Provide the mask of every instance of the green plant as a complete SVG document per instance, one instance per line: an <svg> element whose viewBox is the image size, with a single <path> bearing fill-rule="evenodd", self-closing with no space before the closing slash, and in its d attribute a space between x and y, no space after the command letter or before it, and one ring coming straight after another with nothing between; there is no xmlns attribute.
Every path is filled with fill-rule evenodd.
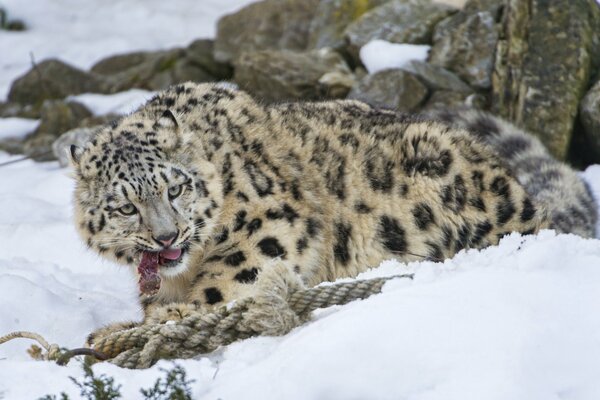
<svg viewBox="0 0 600 400"><path fill-rule="evenodd" d="M187 380L185 368L175 364L171 370L161 369L165 375L164 380L161 378L157 379L153 386L148 389L140 389L141 394L143 395L145 400L192 400L190 384L195 380ZM73 377L69 377L72 382L79 388L82 398L89 400L111 400L123 398L120 392L121 385L115 385L114 378L102 374L96 377L90 365L84 363L82 367L84 371L84 376L81 382ZM47 395L37 400L70 400L69 396L63 392L59 396L53 395Z"/></svg>
<svg viewBox="0 0 600 400"><path fill-rule="evenodd" d="M194 382L194 380L186 380L186 372L184 368L176 364L171 370L162 369L160 370L166 374L165 381L159 378L155 383L153 387L149 389L141 389L140 391L146 400L192 400L190 384Z"/></svg>

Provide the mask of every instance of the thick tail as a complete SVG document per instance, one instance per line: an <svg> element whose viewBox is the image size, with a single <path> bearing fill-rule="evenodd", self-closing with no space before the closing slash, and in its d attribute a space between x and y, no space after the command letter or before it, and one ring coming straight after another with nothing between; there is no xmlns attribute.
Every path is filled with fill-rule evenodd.
<svg viewBox="0 0 600 400"><path fill-rule="evenodd" d="M500 158L505 167L509 169L535 202L547 211L550 219L550 227L561 233L572 233L585 237L594 237L597 218L597 205L588 185L571 167L554 159L548 152L538 138L497 117L472 109L431 111L425 117L435 119L443 123L469 131L479 140L493 148Z"/></svg>

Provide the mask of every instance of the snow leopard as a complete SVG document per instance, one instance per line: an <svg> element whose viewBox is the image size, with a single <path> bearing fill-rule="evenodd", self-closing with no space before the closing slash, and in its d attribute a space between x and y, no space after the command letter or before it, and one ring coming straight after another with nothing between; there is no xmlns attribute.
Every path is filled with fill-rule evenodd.
<svg viewBox="0 0 600 400"><path fill-rule="evenodd" d="M307 286L354 276L391 258L404 262L426 260L440 262L465 249L477 249L497 244L508 233L534 234L544 227L593 237L597 209L589 190L573 171L551 158L535 138L498 119L478 112L439 113L431 115L407 115L391 110L378 109L356 100L264 104L245 92L220 84L184 83L161 92L136 111L102 128L88 145L69 149L76 180L74 203L76 228L87 245L101 256L130 267L139 281L140 301L147 323L184 317L197 308L214 307L256 294L256 280L268 268L281 264Z"/></svg>

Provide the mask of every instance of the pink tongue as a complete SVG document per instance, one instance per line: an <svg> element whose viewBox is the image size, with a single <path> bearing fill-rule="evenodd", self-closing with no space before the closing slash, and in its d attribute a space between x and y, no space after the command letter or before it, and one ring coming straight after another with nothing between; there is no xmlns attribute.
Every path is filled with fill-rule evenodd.
<svg viewBox="0 0 600 400"><path fill-rule="evenodd" d="M161 257L165 259L172 260L176 260L180 257L182 252L181 249L166 249L168 250L164 250L159 253Z"/></svg>

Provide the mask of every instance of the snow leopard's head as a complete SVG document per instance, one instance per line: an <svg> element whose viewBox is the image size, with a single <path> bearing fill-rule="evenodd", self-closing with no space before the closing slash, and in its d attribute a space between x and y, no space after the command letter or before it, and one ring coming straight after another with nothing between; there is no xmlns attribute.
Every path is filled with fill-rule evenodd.
<svg viewBox="0 0 600 400"><path fill-rule="evenodd" d="M88 246L103 256L124 264L138 267L139 274L143 265L151 265L162 277L177 276L186 269L186 261L191 248L202 245L210 235L221 199L217 196L221 193L220 183L214 165L204 159L197 149L191 152L186 143L178 119L169 108L147 107L100 130L89 144L82 148L71 146L70 159L75 171L76 185L74 200L76 227Z"/></svg>

